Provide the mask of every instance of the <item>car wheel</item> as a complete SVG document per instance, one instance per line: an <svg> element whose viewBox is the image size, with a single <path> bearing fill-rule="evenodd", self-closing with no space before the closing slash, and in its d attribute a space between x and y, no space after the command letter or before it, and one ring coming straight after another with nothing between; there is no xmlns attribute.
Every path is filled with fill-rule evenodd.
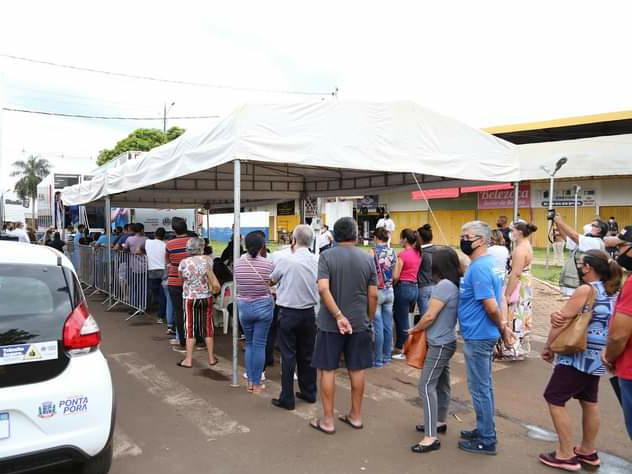
<svg viewBox="0 0 632 474"><path fill-rule="evenodd" d="M113 443L111 439L107 446L98 454L78 467L77 474L107 474L109 471L111 466L113 455Z"/></svg>

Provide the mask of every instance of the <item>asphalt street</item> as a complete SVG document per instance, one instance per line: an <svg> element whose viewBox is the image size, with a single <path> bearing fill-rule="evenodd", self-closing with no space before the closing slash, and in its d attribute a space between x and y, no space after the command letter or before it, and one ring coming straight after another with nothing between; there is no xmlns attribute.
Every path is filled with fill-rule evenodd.
<svg viewBox="0 0 632 474"><path fill-rule="evenodd" d="M340 422L334 436L323 435L308 426L308 421L319 413L319 405L297 404L295 412L272 407L270 400L279 394L280 365L268 369L267 391L260 395L248 394L244 386L235 389L230 386L230 338L219 331L216 344L220 363L211 369L206 366L205 352L196 352L194 369L186 369L175 366L181 357L168 343L164 325L158 325L150 315L125 322L127 314L122 311L105 312L99 298L91 298L90 308L103 330L103 350L109 362L117 395L118 416L115 438L115 458L111 474L153 473L170 474L200 472L219 473L414 473L470 472L475 473L546 473L552 470L538 464L537 453L553 450L552 426L541 394L552 369L533 354L527 361L495 364L495 375L499 453L496 457L466 454L457 449L458 432L473 427L474 416L467 391L464 361L460 347L452 362L453 400L447 435L441 437L441 451L422 455L411 453L410 446L421 439L413 427L423 420L417 394L418 371L397 361L386 368L369 370L364 407L364 430L353 430ZM602 427L599 444L604 453L602 474L632 473L632 448L626 436L617 402L605 378L601 387ZM337 378L336 406L339 413L345 413L349 402L349 380L342 369ZM580 420L578 408L573 406L576 420Z"/></svg>

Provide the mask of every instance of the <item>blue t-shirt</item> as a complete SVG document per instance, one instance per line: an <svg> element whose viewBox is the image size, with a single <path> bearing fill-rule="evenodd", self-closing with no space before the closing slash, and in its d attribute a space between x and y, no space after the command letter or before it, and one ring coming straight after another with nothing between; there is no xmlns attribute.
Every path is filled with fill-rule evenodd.
<svg viewBox="0 0 632 474"><path fill-rule="evenodd" d="M486 255L473 261L464 276L460 288L458 316L461 333L465 340L487 340L498 339L500 335L497 325L489 318L483 304L483 300L495 298L499 306L502 300L503 284L502 276L495 269L495 261L493 257Z"/></svg>
<svg viewBox="0 0 632 474"><path fill-rule="evenodd" d="M108 245L108 238L107 234L102 234L96 242L97 245L106 246Z"/></svg>

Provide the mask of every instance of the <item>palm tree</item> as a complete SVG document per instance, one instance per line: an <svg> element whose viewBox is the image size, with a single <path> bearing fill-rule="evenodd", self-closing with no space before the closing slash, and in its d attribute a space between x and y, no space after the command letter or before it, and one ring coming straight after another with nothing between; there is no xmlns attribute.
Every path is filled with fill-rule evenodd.
<svg viewBox="0 0 632 474"><path fill-rule="evenodd" d="M35 213L35 208L37 197L37 186L50 172L50 165L49 161L34 155L30 155L26 161L20 160L13 163L14 170L10 176L17 176L21 178L16 182L14 189L20 198L24 200L31 198L33 226L37 227L37 221Z"/></svg>

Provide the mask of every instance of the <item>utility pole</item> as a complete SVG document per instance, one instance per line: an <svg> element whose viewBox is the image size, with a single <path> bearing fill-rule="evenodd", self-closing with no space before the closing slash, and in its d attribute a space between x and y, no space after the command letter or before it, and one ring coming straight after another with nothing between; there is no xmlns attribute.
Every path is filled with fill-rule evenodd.
<svg viewBox="0 0 632 474"><path fill-rule="evenodd" d="M169 108L167 108L167 103L163 103L163 132L166 133L167 129L167 114L170 109L175 105L175 102L172 102L169 106Z"/></svg>

